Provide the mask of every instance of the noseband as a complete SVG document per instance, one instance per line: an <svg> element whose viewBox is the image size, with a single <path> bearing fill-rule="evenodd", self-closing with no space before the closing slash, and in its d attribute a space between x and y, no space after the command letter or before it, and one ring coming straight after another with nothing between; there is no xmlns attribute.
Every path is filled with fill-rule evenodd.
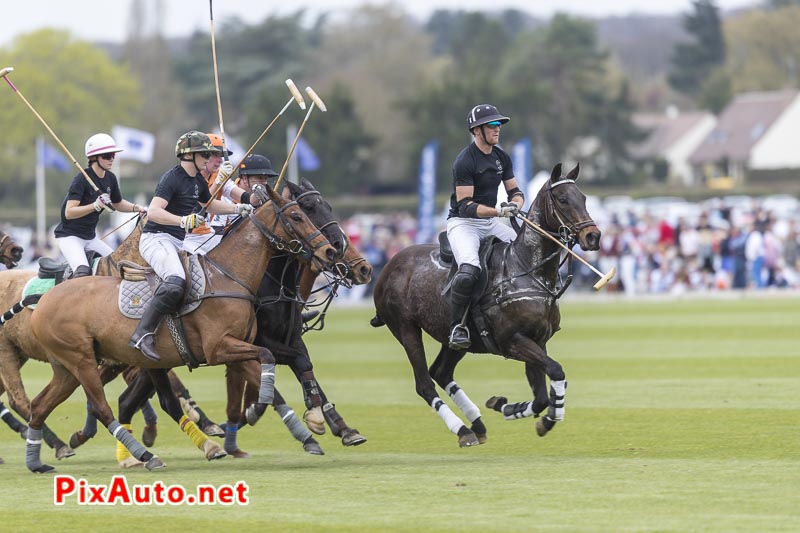
<svg viewBox="0 0 800 533"><path fill-rule="evenodd" d="M552 191L555 187L565 184L575 184L575 181L571 179L562 179L551 184L547 189L547 194L545 200L546 207L544 216L547 227L557 227L556 235L564 242L569 242L575 239L578 233L584 228L597 225L591 218L583 221L574 222L570 221L560 209ZM554 216L556 220L557 224L550 220L550 216Z"/></svg>
<svg viewBox="0 0 800 533"><path fill-rule="evenodd" d="M343 238L343 247L342 254L344 254L349 246L349 242L347 238L346 234L339 224L337 220L332 220L327 223L319 227L319 230L324 232L324 230L330 226L335 225L338 231L342 234ZM305 197L310 196L321 196L320 192L316 190L311 190L302 193L295 198L295 202L299 202L299 200Z"/></svg>

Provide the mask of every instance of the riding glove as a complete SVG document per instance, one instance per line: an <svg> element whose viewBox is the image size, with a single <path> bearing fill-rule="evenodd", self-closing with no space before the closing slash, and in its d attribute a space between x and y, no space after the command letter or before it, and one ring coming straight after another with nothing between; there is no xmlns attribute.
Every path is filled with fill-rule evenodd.
<svg viewBox="0 0 800 533"><path fill-rule="evenodd" d="M221 184L229 178L233 174L234 170L233 165L228 161L226 161L221 164L214 182L217 184Z"/></svg>
<svg viewBox="0 0 800 533"><path fill-rule="evenodd" d="M190 214L185 216L181 217L180 226L181 228L185 229L188 234L193 230L205 224L205 219L198 214Z"/></svg>
<svg viewBox="0 0 800 533"><path fill-rule="evenodd" d="M110 196L108 193L102 193L95 201L93 205L95 211L99 212L103 210L105 205L106 206L113 211L113 208Z"/></svg>
<svg viewBox="0 0 800 533"><path fill-rule="evenodd" d="M244 217L248 216L253 212L254 208L251 204L247 203L241 203L235 205L236 211L239 216Z"/></svg>
<svg viewBox="0 0 800 533"><path fill-rule="evenodd" d="M510 202L502 202L499 211L499 217L507 217L509 218L517 216L519 213L519 207L516 203Z"/></svg>

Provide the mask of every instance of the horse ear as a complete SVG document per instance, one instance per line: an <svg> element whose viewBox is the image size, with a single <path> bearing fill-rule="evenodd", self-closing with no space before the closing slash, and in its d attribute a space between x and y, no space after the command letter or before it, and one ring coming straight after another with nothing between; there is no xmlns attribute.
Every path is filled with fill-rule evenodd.
<svg viewBox="0 0 800 533"><path fill-rule="evenodd" d="M551 181L558 181L562 174L561 175L562 169L562 163L557 163L554 167L551 174Z"/></svg>
<svg viewBox="0 0 800 533"><path fill-rule="evenodd" d="M580 165L578 162L575 167L571 170L567 176L567 179L573 180L573 181L577 180L579 175L580 169Z"/></svg>
<svg viewBox="0 0 800 533"><path fill-rule="evenodd" d="M305 178L301 178L301 186L308 191L316 191L316 189L310 181Z"/></svg>
<svg viewBox="0 0 800 533"><path fill-rule="evenodd" d="M289 193L295 197L297 197L303 192L299 186L294 183L287 180L285 183L286 187L284 190L284 197L288 199L292 197L287 195L287 190L291 192Z"/></svg>
<svg viewBox="0 0 800 533"><path fill-rule="evenodd" d="M283 205L285 202L281 195L276 192L269 184L265 184L266 191L271 200L278 205Z"/></svg>

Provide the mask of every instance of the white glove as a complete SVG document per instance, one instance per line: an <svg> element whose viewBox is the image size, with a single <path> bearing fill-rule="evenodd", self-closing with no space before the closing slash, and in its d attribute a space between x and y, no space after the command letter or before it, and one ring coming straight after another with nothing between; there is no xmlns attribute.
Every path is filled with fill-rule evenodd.
<svg viewBox="0 0 800 533"><path fill-rule="evenodd" d="M257 202L254 205L260 206L269 201L269 196L264 185L260 184L257 184L252 187L253 193L251 199L251 203Z"/></svg>
<svg viewBox="0 0 800 533"><path fill-rule="evenodd" d="M512 202L502 202L499 211L499 216L511 218L516 216L519 212L519 207L516 203Z"/></svg>
<svg viewBox="0 0 800 533"><path fill-rule="evenodd" d="M239 216L244 218L249 215L253 212L254 208L251 204L247 203L240 203L235 205L236 211Z"/></svg>
<svg viewBox="0 0 800 533"><path fill-rule="evenodd" d="M102 193L95 201L93 204L95 211L100 212L104 209L104 206L106 206L113 210L113 208L110 196L108 193Z"/></svg>
<svg viewBox="0 0 800 533"><path fill-rule="evenodd" d="M180 227L184 229L189 233L196 228L205 224L205 219L198 214L190 214L182 217L181 216Z"/></svg>
<svg viewBox="0 0 800 533"><path fill-rule="evenodd" d="M219 185L225 181L233 174L234 170L233 165L228 161L224 161L221 165L218 170L217 175L215 179L215 183Z"/></svg>

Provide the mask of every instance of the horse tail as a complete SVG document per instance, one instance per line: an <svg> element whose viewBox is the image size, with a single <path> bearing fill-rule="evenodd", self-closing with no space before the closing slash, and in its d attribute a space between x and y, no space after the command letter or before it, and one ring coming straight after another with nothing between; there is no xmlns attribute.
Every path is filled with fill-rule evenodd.
<svg viewBox="0 0 800 533"><path fill-rule="evenodd" d="M373 327L380 327L385 325L385 322L381 319L377 313L376 314L370 321L370 325Z"/></svg>
<svg viewBox="0 0 800 533"><path fill-rule="evenodd" d="M3 325L26 307L37 303L43 294L33 294L27 296L17 303L10 309L0 316L0 326Z"/></svg>

